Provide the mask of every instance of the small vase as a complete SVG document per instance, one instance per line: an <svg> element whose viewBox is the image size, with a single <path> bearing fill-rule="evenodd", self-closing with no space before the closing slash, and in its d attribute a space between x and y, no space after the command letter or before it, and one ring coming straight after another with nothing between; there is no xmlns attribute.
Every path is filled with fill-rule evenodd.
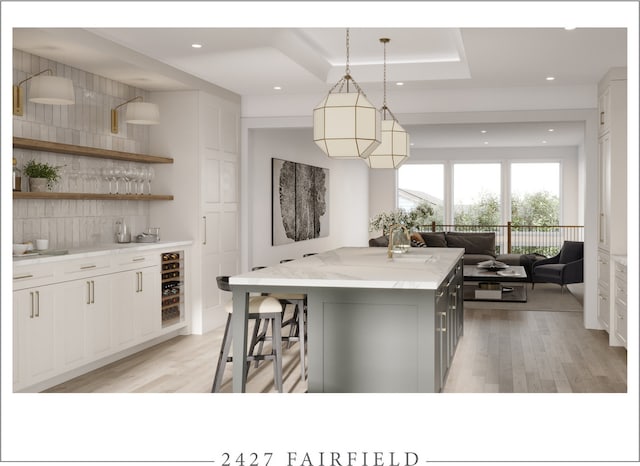
<svg viewBox="0 0 640 466"><path fill-rule="evenodd" d="M44 178L30 178L29 181L30 191L33 192L45 192L49 190L48 181L48 179Z"/></svg>

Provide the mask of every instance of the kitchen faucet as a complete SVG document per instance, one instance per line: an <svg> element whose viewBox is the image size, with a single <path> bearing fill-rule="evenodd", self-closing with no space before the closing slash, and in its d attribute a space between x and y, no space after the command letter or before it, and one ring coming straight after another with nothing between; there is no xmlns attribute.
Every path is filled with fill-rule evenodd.
<svg viewBox="0 0 640 466"><path fill-rule="evenodd" d="M410 243L410 237L408 228L406 226L399 224L393 224L389 229L388 255L388 258L393 258L393 254L394 232L397 230L401 229L403 230L407 240L407 245L411 244Z"/></svg>

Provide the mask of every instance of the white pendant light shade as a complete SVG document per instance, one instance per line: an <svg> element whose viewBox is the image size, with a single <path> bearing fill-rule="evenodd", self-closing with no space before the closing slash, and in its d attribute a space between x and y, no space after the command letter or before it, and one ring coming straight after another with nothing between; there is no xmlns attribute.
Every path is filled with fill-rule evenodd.
<svg viewBox="0 0 640 466"><path fill-rule="evenodd" d="M156 104L145 102L132 102L127 104L125 116L125 121L130 124L151 125L159 124L160 120L159 108Z"/></svg>
<svg viewBox="0 0 640 466"><path fill-rule="evenodd" d="M74 88L71 80L63 77L42 75L31 78L29 97L29 101L36 103L45 104L70 105L75 103Z"/></svg>
<svg viewBox="0 0 640 466"><path fill-rule="evenodd" d="M409 139L409 135L396 120L382 120L382 140L380 145L376 147L366 160L367 163L370 168L397 168L409 158L409 150L410 146Z"/></svg>
<svg viewBox="0 0 640 466"><path fill-rule="evenodd" d="M313 111L314 131L314 141L330 158L349 159L365 158L381 143L381 118L380 111L373 106L361 92L352 92L350 93L330 93L323 99Z"/></svg>

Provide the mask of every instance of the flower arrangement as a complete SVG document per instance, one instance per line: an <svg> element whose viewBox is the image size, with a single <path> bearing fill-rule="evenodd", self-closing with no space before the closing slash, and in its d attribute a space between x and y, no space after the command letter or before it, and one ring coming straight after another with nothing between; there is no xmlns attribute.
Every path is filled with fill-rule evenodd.
<svg viewBox="0 0 640 466"><path fill-rule="evenodd" d="M383 212L370 219L369 228L370 232L381 230L383 235L387 235L390 227L395 224L399 224L404 226L410 231L415 231L419 228L428 223L429 218L434 214L434 210L427 202L423 202L408 211L401 209L397 209L387 213Z"/></svg>

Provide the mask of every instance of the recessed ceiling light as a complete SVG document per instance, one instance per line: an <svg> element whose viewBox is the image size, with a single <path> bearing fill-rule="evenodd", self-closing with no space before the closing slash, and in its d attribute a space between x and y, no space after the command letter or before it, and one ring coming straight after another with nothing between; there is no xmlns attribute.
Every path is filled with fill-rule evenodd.
<svg viewBox="0 0 640 466"><path fill-rule="evenodd" d="M552 81L555 80L555 77L551 76L547 76L545 79L548 81Z"/></svg>
<svg viewBox="0 0 640 466"><path fill-rule="evenodd" d="M487 130L482 130L480 131L482 134L486 134L487 132Z"/></svg>
<svg viewBox="0 0 640 466"><path fill-rule="evenodd" d="M542 144L546 144L547 142L548 141L544 140L543 139Z"/></svg>
<svg viewBox="0 0 640 466"><path fill-rule="evenodd" d="M399 86L403 86L404 84L404 82L396 82L396 85Z"/></svg>
<svg viewBox="0 0 640 466"><path fill-rule="evenodd" d="M192 46L190 47L195 48L202 48L202 44L196 43L194 43L190 45Z"/></svg>
<svg viewBox="0 0 640 466"><path fill-rule="evenodd" d="M488 141L484 141L483 144L487 145L490 143Z"/></svg>
<svg viewBox="0 0 640 466"><path fill-rule="evenodd" d="M414 146L414 143L412 142L410 142L410 146Z"/></svg>
<svg viewBox="0 0 640 466"><path fill-rule="evenodd" d="M549 127L548 132L554 132L555 131L554 128L550 128Z"/></svg>
<svg viewBox="0 0 640 466"><path fill-rule="evenodd" d="M569 26L564 28L566 30L574 30L577 28L574 26Z"/></svg>
<svg viewBox="0 0 640 466"><path fill-rule="evenodd" d="M276 90L282 90L282 87L280 86L274 86L273 89Z"/></svg>

